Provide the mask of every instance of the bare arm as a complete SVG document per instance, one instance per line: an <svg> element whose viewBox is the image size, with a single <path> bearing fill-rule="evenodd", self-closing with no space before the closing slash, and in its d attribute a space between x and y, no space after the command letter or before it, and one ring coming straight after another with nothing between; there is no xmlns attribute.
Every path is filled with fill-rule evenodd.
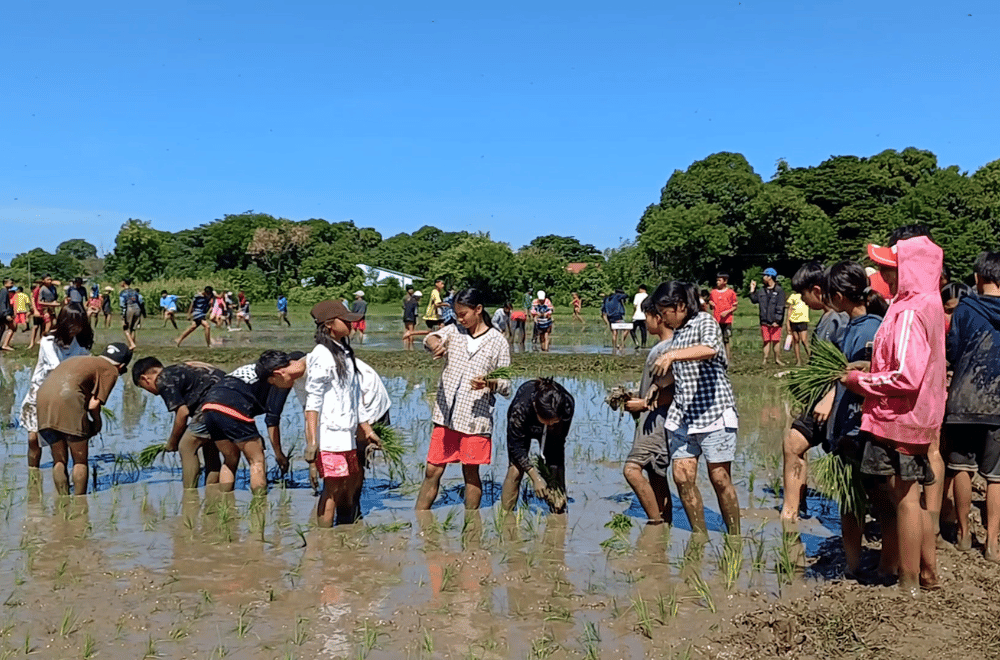
<svg viewBox="0 0 1000 660"><path fill-rule="evenodd" d="M268 434L271 445L274 452L276 461L282 474L287 473L289 466L289 460L284 453L282 449L280 426L277 425L268 427Z"/></svg>
<svg viewBox="0 0 1000 660"><path fill-rule="evenodd" d="M175 416L170 435L166 441L165 451L172 452L177 450L180 439L186 429L189 415L189 408L185 405L181 405L175 412Z"/></svg>

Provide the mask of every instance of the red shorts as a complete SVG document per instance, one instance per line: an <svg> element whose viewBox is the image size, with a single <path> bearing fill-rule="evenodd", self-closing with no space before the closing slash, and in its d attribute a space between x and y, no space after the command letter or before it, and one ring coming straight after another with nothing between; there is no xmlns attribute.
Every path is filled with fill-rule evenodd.
<svg viewBox="0 0 1000 660"><path fill-rule="evenodd" d="M13 323L17 325L23 324L27 325L28 321L26 312L19 313L15 313Z"/></svg>
<svg viewBox="0 0 1000 660"><path fill-rule="evenodd" d="M782 330L781 326L775 327L767 325L761 325L761 333L764 343L773 342L780 342L782 335Z"/></svg>
<svg viewBox="0 0 1000 660"><path fill-rule="evenodd" d="M435 425L433 429L428 452L427 460L429 464L440 465L459 462L466 465L488 465L491 461L492 447L491 438L485 436L467 435L443 426Z"/></svg>
<svg viewBox="0 0 1000 660"><path fill-rule="evenodd" d="M366 323L364 319L357 321L351 323L352 329L364 333L366 328Z"/></svg>
<svg viewBox="0 0 1000 660"><path fill-rule="evenodd" d="M360 469L356 450L348 450L350 451L335 452L320 451L317 460L317 467L321 478L344 478L359 473Z"/></svg>

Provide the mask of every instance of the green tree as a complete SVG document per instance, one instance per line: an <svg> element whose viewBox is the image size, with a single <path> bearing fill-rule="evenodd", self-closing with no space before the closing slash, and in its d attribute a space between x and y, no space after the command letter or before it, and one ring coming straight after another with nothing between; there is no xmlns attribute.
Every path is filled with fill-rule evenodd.
<svg viewBox="0 0 1000 660"><path fill-rule="evenodd" d="M87 259L97 259L97 250L95 246L83 239L70 239L59 244L56 249L56 254L66 254L82 262Z"/></svg>
<svg viewBox="0 0 1000 660"><path fill-rule="evenodd" d="M69 280L75 277L83 275L84 268L80 261L67 253L51 254L40 248L35 248L25 253L21 253L12 258L10 268L30 274L31 279L36 279L43 274L50 274L55 278L61 280Z"/></svg>
<svg viewBox="0 0 1000 660"><path fill-rule="evenodd" d="M582 244L577 238L570 236L546 235L537 237L524 247L521 251L532 249L557 255L567 262L603 262L603 255L593 244Z"/></svg>
<svg viewBox="0 0 1000 660"><path fill-rule="evenodd" d="M504 301L517 286L518 281L514 255L509 246L491 240L487 233L469 236L444 252L436 266L437 277L442 277L449 285L459 289L468 287L472 287L482 291L489 302L496 303Z"/></svg>
<svg viewBox="0 0 1000 660"><path fill-rule="evenodd" d="M718 267L721 260L731 254L733 233L724 223L722 210L716 204L700 203L691 208L677 207L662 209L651 214L647 219L646 231L639 238L639 246L653 265L655 272L665 277L695 282L707 281Z"/></svg>
<svg viewBox="0 0 1000 660"><path fill-rule="evenodd" d="M107 256L105 265L108 274L116 278L128 277L140 281L147 281L168 274L166 263L163 258L162 249L163 241L161 233L152 228L150 222L130 218L123 224L116 237L114 250Z"/></svg>

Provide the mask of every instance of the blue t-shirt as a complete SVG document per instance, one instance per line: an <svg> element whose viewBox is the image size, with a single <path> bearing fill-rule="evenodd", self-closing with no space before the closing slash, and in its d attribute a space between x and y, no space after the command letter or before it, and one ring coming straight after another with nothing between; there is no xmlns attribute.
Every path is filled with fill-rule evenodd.
<svg viewBox="0 0 1000 660"><path fill-rule="evenodd" d="M207 316L209 308L211 304L210 300L203 294L198 294L193 300L191 309L192 319L195 320L203 319Z"/></svg>
<svg viewBox="0 0 1000 660"><path fill-rule="evenodd" d="M829 435L831 451L835 451L837 442L841 437L858 435L861 426L864 397L849 391L839 383L836 387L833 422ZM872 343L883 319L875 315L868 314L849 320L842 340L842 349L848 362L863 361L870 361L872 354Z"/></svg>
<svg viewBox="0 0 1000 660"><path fill-rule="evenodd" d="M165 309L169 311L176 311L176 305L178 296L169 294L165 296L161 296L160 302L161 304L161 308Z"/></svg>
<svg viewBox="0 0 1000 660"><path fill-rule="evenodd" d="M286 297L282 296L277 299L277 311L282 312L287 312L287 308L288 304Z"/></svg>

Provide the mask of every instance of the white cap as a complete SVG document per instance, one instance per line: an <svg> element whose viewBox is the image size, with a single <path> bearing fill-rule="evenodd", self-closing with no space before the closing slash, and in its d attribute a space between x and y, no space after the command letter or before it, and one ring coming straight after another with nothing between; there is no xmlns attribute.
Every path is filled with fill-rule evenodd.
<svg viewBox="0 0 1000 660"><path fill-rule="evenodd" d="M539 290L538 292L537 290L537 299L542 300L544 300L546 296L545 297L545 293L543 290Z"/></svg>
<svg viewBox="0 0 1000 660"><path fill-rule="evenodd" d="M357 291L353 293L356 296L365 296L364 291L360 290Z"/></svg>
<svg viewBox="0 0 1000 660"><path fill-rule="evenodd" d="M422 296L422 292L418 290L411 295L414 297L420 297Z"/></svg>
<svg viewBox="0 0 1000 660"><path fill-rule="evenodd" d="M879 272L874 268L870 266L869 266L865 268L866 276L870 277L876 273Z"/></svg>

